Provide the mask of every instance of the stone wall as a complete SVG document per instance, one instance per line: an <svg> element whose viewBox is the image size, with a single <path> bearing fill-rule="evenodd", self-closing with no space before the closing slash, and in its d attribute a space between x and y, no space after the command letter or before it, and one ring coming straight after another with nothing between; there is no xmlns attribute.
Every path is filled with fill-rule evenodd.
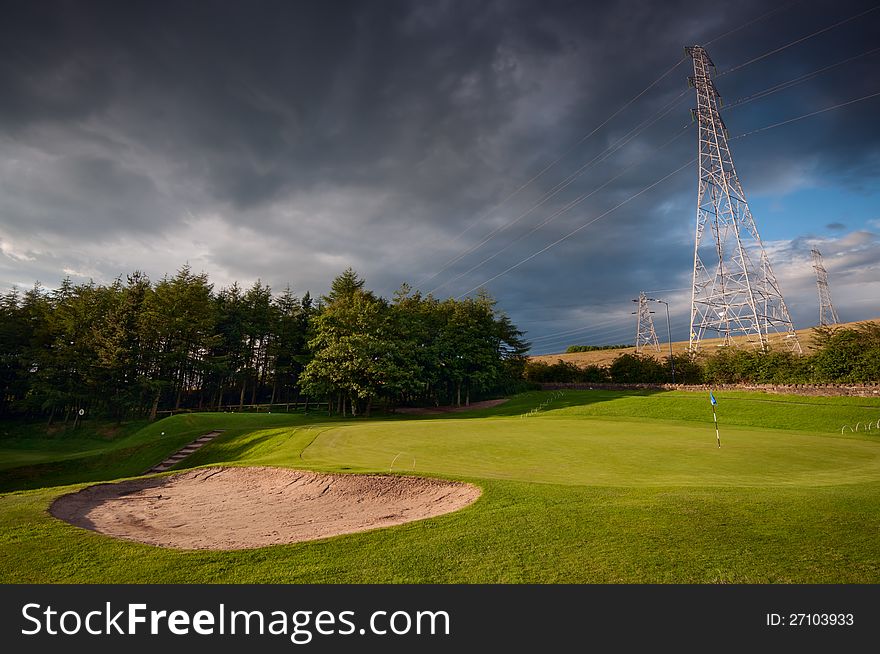
<svg viewBox="0 0 880 654"><path fill-rule="evenodd" d="M701 392L728 390L766 392L764 393L812 396L839 396L880 397L880 384L837 385L833 384L795 384L791 385L775 384L729 384L707 385L657 384L568 383L546 383L541 385L542 390L559 390L563 389L582 390L675 390Z"/></svg>

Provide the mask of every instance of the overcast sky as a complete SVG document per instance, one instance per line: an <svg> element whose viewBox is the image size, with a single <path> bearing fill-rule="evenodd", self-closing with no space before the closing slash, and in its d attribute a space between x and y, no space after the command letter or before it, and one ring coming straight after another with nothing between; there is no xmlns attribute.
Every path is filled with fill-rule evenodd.
<svg viewBox="0 0 880 654"><path fill-rule="evenodd" d="M220 286L262 280L278 291L289 284L296 294L326 292L331 279L350 265L385 297L404 282L441 297L460 296L483 284L534 343L534 353L559 351L571 343L634 342L633 298L642 290L670 300L674 339L687 338L696 200L696 131L688 112L696 103L682 46L704 43L717 68L716 80L730 137L733 159L797 328L815 325L819 310L809 248L821 248L838 314L846 321L880 317L880 95L764 131L749 132L880 92L880 10L872 0L715 2L382 1L248 2L12 2L3 0L0 49L0 287L56 286L63 278L104 283L138 269L157 279L187 263ZM584 225L560 244L537 252ZM665 319L656 326L665 340Z"/></svg>

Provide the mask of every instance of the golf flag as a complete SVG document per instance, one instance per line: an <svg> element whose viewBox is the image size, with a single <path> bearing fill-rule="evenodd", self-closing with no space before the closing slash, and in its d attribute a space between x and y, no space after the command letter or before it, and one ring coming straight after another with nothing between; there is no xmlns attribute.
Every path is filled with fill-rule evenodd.
<svg viewBox="0 0 880 654"><path fill-rule="evenodd" d="M710 401L712 406L713 414L713 419L715 424L716 438L719 449L721 447L720 442L720 436L718 428L717 416L715 408L717 401L711 390L710 393Z"/></svg>

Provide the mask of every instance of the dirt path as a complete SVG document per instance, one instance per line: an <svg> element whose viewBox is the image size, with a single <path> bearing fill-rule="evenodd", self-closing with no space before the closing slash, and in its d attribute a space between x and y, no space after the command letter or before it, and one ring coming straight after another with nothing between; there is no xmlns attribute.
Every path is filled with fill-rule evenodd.
<svg viewBox="0 0 880 654"><path fill-rule="evenodd" d="M482 492L473 485L436 479L385 475L329 474L270 467L215 467L196 469L168 476L92 486L57 499L50 507L50 514L74 525L116 537L169 548L222 550L251 548L310 540L395 525L451 512L475 502Z"/></svg>

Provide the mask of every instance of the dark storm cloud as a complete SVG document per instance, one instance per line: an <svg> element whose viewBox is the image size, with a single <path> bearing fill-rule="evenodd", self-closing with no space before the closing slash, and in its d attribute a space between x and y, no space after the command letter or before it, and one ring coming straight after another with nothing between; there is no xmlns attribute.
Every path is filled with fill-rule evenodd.
<svg viewBox="0 0 880 654"><path fill-rule="evenodd" d="M23 68L8 66L3 84L11 88L18 100L3 117L19 128L35 121L85 118L105 111L104 122L140 141L147 141L203 179L210 193L243 208L271 200L281 189L306 187L330 178L337 182L384 183L396 176L411 184L413 193L438 191L442 182L465 178L458 167L422 172L419 159L441 156L444 147L456 152L473 148L476 140L506 120L507 105L515 92L493 68L502 30L491 7L467 2L445 11L402 3L258 3L251 8L235 3L178 3L89 3L61 5L58 11L43 11L48 34L63 44L52 53L39 49L32 68L23 70L34 46L22 36L10 43ZM532 53L554 48L553 40L529 29L518 30Z"/></svg>
<svg viewBox="0 0 880 654"><path fill-rule="evenodd" d="M489 290L535 335L579 323L585 305L597 312L629 314L628 300L641 290L681 288L693 260L694 165L643 194L629 199L695 156L695 129L653 154L690 122L687 60L594 135L580 140L682 57L682 45L708 41L719 72L718 87L727 104L871 48L879 39L880 11L727 75L726 70L871 6L862 0L823 3L801 0L729 36L716 38L770 10L766 3L628 2L425 2L17 2L6 9L0 32L0 167L0 236L3 246L0 273L6 283L67 270L110 278L134 268L155 267L154 277L189 261L221 283L256 279L321 292L329 277L351 264L385 295L405 280L442 295L463 293L597 217L597 222L492 282ZM880 133L871 101L803 123L734 140L734 157L749 194L770 196L824 180L862 191L875 189ZM876 91L877 54L855 60L794 88L724 111L732 136ZM481 247L432 278L449 260L479 243L492 230L517 219L566 176L613 146L670 102L670 110L615 153L585 170L571 185ZM487 216L488 211L565 151L561 162ZM529 230L591 190L595 193L530 235Z"/></svg>
<svg viewBox="0 0 880 654"><path fill-rule="evenodd" d="M3 225L9 232L20 236L44 233L87 239L100 235L105 238L153 230L167 222L170 210L165 204L152 178L147 174L133 170L119 160L86 154L59 154L37 157L35 161L27 161L28 153L12 147L6 151L20 157L21 165L8 165L0 182L0 211L3 217Z"/></svg>

